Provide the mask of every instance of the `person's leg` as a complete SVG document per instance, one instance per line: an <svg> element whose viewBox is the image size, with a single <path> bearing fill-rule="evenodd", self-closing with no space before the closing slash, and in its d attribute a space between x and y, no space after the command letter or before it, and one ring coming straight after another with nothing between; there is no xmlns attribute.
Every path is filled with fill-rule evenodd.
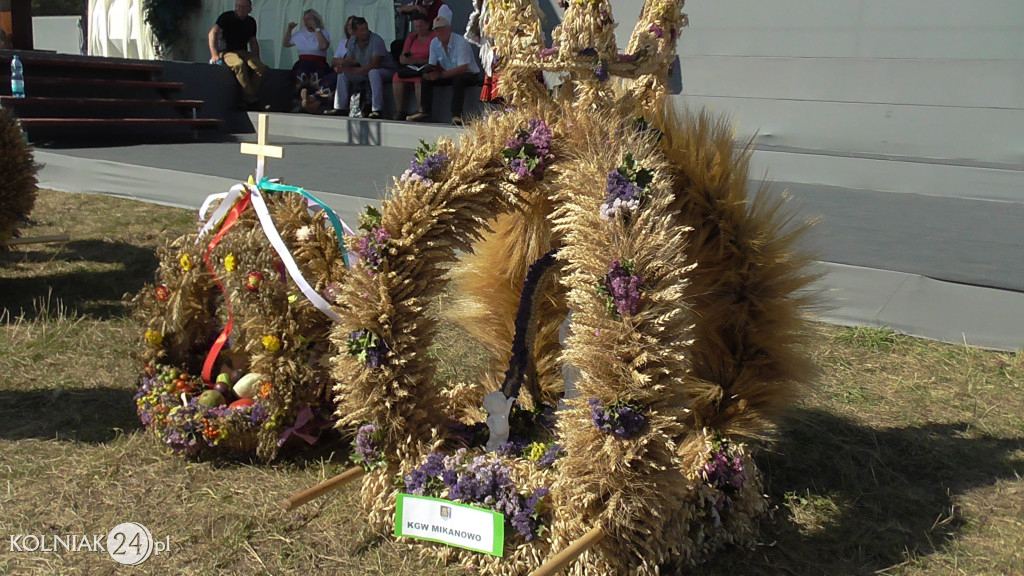
<svg viewBox="0 0 1024 576"><path fill-rule="evenodd" d="M334 96L334 109L339 110L347 110L349 106L349 85L348 74L337 74L337 81Z"/></svg>
<svg viewBox="0 0 1024 576"><path fill-rule="evenodd" d="M405 88L408 83L400 80L392 82L393 90L393 94L396 108L395 115L395 119L400 119L404 118L404 100Z"/></svg>
<svg viewBox="0 0 1024 576"><path fill-rule="evenodd" d="M247 104L255 101L255 96L251 90L249 80L250 70L246 64L244 59L239 52L226 52L221 55L224 63L235 75L238 82L242 89L243 97L243 102Z"/></svg>
<svg viewBox="0 0 1024 576"><path fill-rule="evenodd" d="M253 100L257 99L259 89L261 85L264 76L269 67L261 61L258 57L247 52L246 55L246 65L253 71L250 75L250 84L252 87Z"/></svg>
<svg viewBox="0 0 1024 576"><path fill-rule="evenodd" d="M480 81L480 74L466 73L452 78L453 91L451 112L453 117L462 117L466 90Z"/></svg>
<svg viewBox="0 0 1024 576"><path fill-rule="evenodd" d="M383 85L386 80L390 80L393 74L392 70L378 68L368 72L368 77L371 93L371 112L377 112L378 114L382 111L384 98L383 93Z"/></svg>
<svg viewBox="0 0 1024 576"><path fill-rule="evenodd" d="M421 80L421 97L419 110L410 118L419 121L429 119L432 113L433 89L434 82L425 78Z"/></svg>

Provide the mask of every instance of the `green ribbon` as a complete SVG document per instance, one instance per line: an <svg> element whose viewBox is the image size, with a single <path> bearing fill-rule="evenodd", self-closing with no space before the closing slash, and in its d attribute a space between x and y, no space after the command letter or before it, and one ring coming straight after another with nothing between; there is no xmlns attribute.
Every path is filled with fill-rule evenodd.
<svg viewBox="0 0 1024 576"><path fill-rule="evenodd" d="M344 228L339 218L333 209L310 193L300 187L286 185L270 181L267 177L263 177L258 184L258 189L270 192L293 192L299 194L323 208L329 219L335 231L342 254L343 260L347 267L351 267L345 247L344 238Z"/></svg>

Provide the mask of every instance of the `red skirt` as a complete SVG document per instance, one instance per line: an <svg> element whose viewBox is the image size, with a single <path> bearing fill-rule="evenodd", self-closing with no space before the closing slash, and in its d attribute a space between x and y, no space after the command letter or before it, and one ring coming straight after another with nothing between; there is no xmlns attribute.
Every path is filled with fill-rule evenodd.
<svg viewBox="0 0 1024 576"><path fill-rule="evenodd" d="M494 73L496 74L486 76L481 91L480 100L486 102L494 101L500 97L499 92L499 73Z"/></svg>

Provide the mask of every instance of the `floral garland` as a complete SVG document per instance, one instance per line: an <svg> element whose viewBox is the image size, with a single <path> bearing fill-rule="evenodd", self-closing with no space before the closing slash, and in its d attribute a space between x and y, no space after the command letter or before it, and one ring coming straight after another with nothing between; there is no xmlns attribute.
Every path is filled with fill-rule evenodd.
<svg viewBox="0 0 1024 576"><path fill-rule="evenodd" d="M462 448L450 457L439 451L431 451L424 462L403 477L405 492L409 494L430 496L483 507L503 514L506 521L524 541L530 541L543 532L545 510L543 504L550 491L547 486L540 486L532 490L519 491L513 481L511 468L499 458L487 455L468 458L466 449Z"/></svg>

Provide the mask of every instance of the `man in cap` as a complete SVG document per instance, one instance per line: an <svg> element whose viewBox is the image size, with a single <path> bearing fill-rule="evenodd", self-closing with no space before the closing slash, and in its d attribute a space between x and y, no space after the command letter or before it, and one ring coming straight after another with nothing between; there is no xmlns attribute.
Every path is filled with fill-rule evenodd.
<svg viewBox="0 0 1024 576"><path fill-rule="evenodd" d="M431 43L427 70L422 77L422 92L421 96L422 110L410 116L409 121L429 121L432 108L433 86L438 85L453 85L453 94L451 108L453 124L462 125L462 119L466 87L481 84L483 80L483 75L473 55L473 49L464 37L452 31L450 11L442 9L432 23L435 36Z"/></svg>

